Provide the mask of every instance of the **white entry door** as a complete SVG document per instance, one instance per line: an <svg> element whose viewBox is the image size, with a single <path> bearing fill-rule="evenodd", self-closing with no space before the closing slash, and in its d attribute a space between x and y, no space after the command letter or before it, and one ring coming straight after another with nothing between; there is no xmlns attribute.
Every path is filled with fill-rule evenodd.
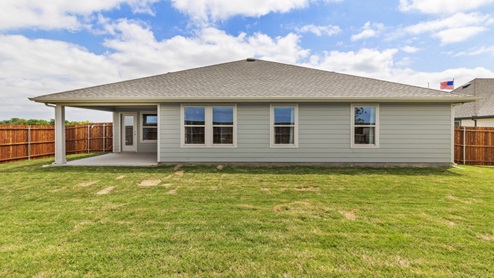
<svg viewBox="0 0 494 278"><path fill-rule="evenodd" d="M136 122L137 118L137 113L122 113L121 120L122 125L121 129L122 141L122 151L126 151L135 152L137 151L137 126Z"/></svg>

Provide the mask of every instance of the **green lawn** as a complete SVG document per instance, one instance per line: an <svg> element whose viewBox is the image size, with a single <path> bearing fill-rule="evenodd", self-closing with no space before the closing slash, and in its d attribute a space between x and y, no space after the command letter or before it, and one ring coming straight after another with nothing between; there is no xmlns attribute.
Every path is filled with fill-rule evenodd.
<svg viewBox="0 0 494 278"><path fill-rule="evenodd" d="M265 167L227 166L219 171L215 166L185 166L178 169L173 166L145 167L40 167L52 161L46 160L0 164L0 277L33 276L39 277L68 276L134 277L163 276L278 276L287 277L310 276L465 276L491 276L494 270L494 168L480 167L464 167L460 169L383 169L304 167ZM148 184L160 182L154 186L138 186L143 181Z"/></svg>

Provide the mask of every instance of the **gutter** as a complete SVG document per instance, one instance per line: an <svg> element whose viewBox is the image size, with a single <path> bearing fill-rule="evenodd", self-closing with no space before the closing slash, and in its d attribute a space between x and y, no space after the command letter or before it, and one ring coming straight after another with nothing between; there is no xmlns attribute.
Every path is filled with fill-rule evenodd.
<svg viewBox="0 0 494 278"><path fill-rule="evenodd" d="M317 97L313 98L301 97L262 97L258 98L240 97L231 98L225 97L206 97L184 98L177 97L167 98L143 98L139 97L131 98L93 98L89 99L85 98L29 98L29 100L42 103L56 103L68 105L95 104L99 105L106 104L115 104L126 103L130 104L145 103L151 103L182 102L221 102L225 103L238 102L377 102L381 103L390 102L409 102L422 103L426 102L435 103L456 103L473 102L482 98L476 97L472 97L453 97L445 98L441 97L419 98L402 98L396 97L390 98L368 97L370 98L360 97L351 98L347 97Z"/></svg>
<svg viewBox="0 0 494 278"><path fill-rule="evenodd" d="M476 120L481 119L494 118L494 115L487 115L485 116L478 116L462 117L455 117L456 120Z"/></svg>

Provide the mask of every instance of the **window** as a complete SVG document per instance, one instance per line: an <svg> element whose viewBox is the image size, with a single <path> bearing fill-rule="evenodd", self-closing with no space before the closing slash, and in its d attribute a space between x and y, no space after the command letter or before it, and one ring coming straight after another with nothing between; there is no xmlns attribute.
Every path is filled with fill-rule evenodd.
<svg viewBox="0 0 494 278"><path fill-rule="evenodd" d="M184 144L205 144L205 107L184 107L184 135L185 139Z"/></svg>
<svg viewBox="0 0 494 278"><path fill-rule="evenodd" d="M298 133L297 118L298 110L296 105L271 105L271 147L297 147L298 143Z"/></svg>
<svg viewBox="0 0 494 278"><path fill-rule="evenodd" d="M142 142L149 141L153 142L157 141L157 113L152 113L144 112L140 115L142 115L142 125L141 140Z"/></svg>
<svg viewBox="0 0 494 278"><path fill-rule="evenodd" d="M374 148L378 147L378 133L379 105L352 105L352 147Z"/></svg>
<svg viewBox="0 0 494 278"><path fill-rule="evenodd" d="M233 144L233 129L234 125L233 118L233 107L212 107L213 113L213 144Z"/></svg>
<svg viewBox="0 0 494 278"><path fill-rule="evenodd" d="M183 115L182 142L182 146L186 146L191 147L195 146L200 147L235 147L236 143L236 106L183 106Z"/></svg>
<svg viewBox="0 0 494 278"><path fill-rule="evenodd" d="M455 120L454 122L454 126L461 126L461 120Z"/></svg>

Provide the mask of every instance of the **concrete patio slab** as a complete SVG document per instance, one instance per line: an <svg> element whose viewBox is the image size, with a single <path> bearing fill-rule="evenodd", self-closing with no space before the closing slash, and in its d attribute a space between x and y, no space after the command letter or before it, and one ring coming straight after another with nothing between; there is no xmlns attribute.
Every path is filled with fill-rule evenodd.
<svg viewBox="0 0 494 278"><path fill-rule="evenodd" d="M124 152L119 153L111 153L93 157L70 161L67 162L66 166L153 166L157 165L157 153L146 153Z"/></svg>

